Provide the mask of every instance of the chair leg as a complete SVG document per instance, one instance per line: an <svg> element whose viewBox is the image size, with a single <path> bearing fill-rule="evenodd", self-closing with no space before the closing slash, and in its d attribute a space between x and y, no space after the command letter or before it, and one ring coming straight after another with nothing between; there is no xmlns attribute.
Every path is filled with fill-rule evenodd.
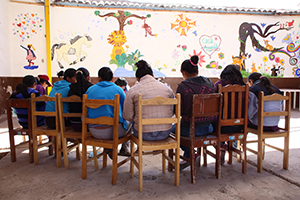
<svg viewBox="0 0 300 200"><path fill-rule="evenodd" d="M173 149L169 149L168 154L171 159L174 160L173 158L174 156L174 150ZM173 166L169 161L168 163L168 170L169 172L173 171Z"/></svg>
<svg viewBox="0 0 300 200"><path fill-rule="evenodd" d="M93 156L94 160L94 163L95 171L99 170L98 169L98 162L97 155L97 151L95 146L93 146L93 154L94 158Z"/></svg>
<svg viewBox="0 0 300 200"><path fill-rule="evenodd" d="M264 160L265 154L265 139L263 139L262 142L262 160Z"/></svg>
<svg viewBox="0 0 300 200"><path fill-rule="evenodd" d="M175 167L174 165L175 169L175 186L179 186L179 182L180 168L180 151L179 147L175 149Z"/></svg>
<svg viewBox="0 0 300 200"><path fill-rule="evenodd" d="M61 153L62 152L61 135L59 134L57 134L56 139L56 165L57 167L61 167L62 162Z"/></svg>
<svg viewBox="0 0 300 200"><path fill-rule="evenodd" d="M241 140L237 140L237 149L240 150L241 150ZM237 161L240 162L241 162L241 155L239 154L237 154Z"/></svg>
<svg viewBox="0 0 300 200"><path fill-rule="evenodd" d="M134 165L133 161L134 157L134 143L132 140L130 143L130 144L131 159L130 160L130 170L131 176L133 179L134 175Z"/></svg>
<svg viewBox="0 0 300 200"><path fill-rule="evenodd" d="M142 159L142 148L139 148L138 153L139 159L138 157L139 163L139 169L138 167L139 171L139 191L141 192L143 189L143 168L142 164L143 166Z"/></svg>
<svg viewBox="0 0 300 200"><path fill-rule="evenodd" d="M263 147L262 140L261 136L258 136L258 145L257 160L257 172L261 173L262 171L262 153L263 153L262 151Z"/></svg>
<svg viewBox="0 0 300 200"><path fill-rule="evenodd" d="M16 160L16 151L15 146L14 135L15 134L9 133L10 140L10 144L11 158L11 162L15 162Z"/></svg>
<svg viewBox="0 0 300 200"><path fill-rule="evenodd" d="M103 151L103 168L106 168L107 166L107 151L105 148Z"/></svg>
<svg viewBox="0 0 300 200"><path fill-rule="evenodd" d="M38 144L42 144L43 143L42 140L42 135L39 135Z"/></svg>
<svg viewBox="0 0 300 200"><path fill-rule="evenodd" d="M232 148L231 150L232 146L232 141L227 142L229 143L228 146L228 162L226 163L231 164L232 164Z"/></svg>
<svg viewBox="0 0 300 200"><path fill-rule="evenodd" d="M166 154L166 150L162 150L162 172L165 173L166 173L166 159L165 158Z"/></svg>
<svg viewBox="0 0 300 200"><path fill-rule="evenodd" d="M86 179L87 175L87 146L83 144L82 145L82 179Z"/></svg>
<svg viewBox="0 0 300 200"><path fill-rule="evenodd" d="M242 173L246 173L247 171L247 157L246 150L247 152L246 147L246 140L247 139L243 140L243 146L242 144L243 148L243 152L241 153L243 153L242 162Z"/></svg>
<svg viewBox="0 0 300 200"><path fill-rule="evenodd" d="M117 182L117 172L118 156L118 146L115 146L113 149L112 156L113 160L112 161L112 185L115 185Z"/></svg>
<svg viewBox="0 0 300 200"><path fill-rule="evenodd" d="M203 146L203 154L202 152L203 158L203 166L205 166L206 168L207 164L207 147L205 146Z"/></svg>
<svg viewBox="0 0 300 200"><path fill-rule="evenodd" d="M33 147L32 133L29 133L28 137L29 139L29 163L33 163L34 162Z"/></svg>
<svg viewBox="0 0 300 200"><path fill-rule="evenodd" d="M78 145L76 149L76 158L79 160L81 160L81 145L79 139L76 139L77 145Z"/></svg>
<svg viewBox="0 0 300 200"><path fill-rule="evenodd" d="M64 164L65 169L68 169L69 167L68 157L67 146L67 142L66 138L62 138L62 149L63 147L62 151L63 149Z"/></svg>
<svg viewBox="0 0 300 200"><path fill-rule="evenodd" d="M197 154L198 154L198 156L200 156L200 159L197 160L197 163L195 162L195 166L200 167L201 166L201 147L200 148L197 148ZM195 161L196 161L196 160Z"/></svg>
<svg viewBox="0 0 300 200"><path fill-rule="evenodd" d="M191 181L194 185L195 183L195 161L194 157L195 157L194 147L192 146L190 146L190 163L191 177Z"/></svg>
<svg viewBox="0 0 300 200"><path fill-rule="evenodd" d="M221 153L220 148L220 144L216 146L216 157L215 172L216 178L219 179L221 178L221 160L220 151Z"/></svg>
<svg viewBox="0 0 300 200"><path fill-rule="evenodd" d="M33 148L34 160L34 164L37 165L39 161L38 154L38 148L37 135L33 135L32 139L33 143Z"/></svg>
<svg viewBox="0 0 300 200"><path fill-rule="evenodd" d="M54 136L48 136L49 138L48 137L49 142L53 142L53 144L49 146L48 153L49 155L53 155L54 148L55 144L54 143L55 139Z"/></svg>
<svg viewBox="0 0 300 200"><path fill-rule="evenodd" d="M284 140L284 148L283 163L283 169L287 170L288 169L289 161L289 135L287 135Z"/></svg>

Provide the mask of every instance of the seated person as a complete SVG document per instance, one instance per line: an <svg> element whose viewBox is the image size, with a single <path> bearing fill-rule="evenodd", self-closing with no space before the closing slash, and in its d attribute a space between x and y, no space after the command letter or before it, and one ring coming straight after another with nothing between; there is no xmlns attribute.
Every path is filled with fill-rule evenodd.
<svg viewBox="0 0 300 200"><path fill-rule="evenodd" d="M126 96L127 90L127 84L128 84L125 78L118 78L115 82L115 84L122 88Z"/></svg>
<svg viewBox="0 0 300 200"><path fill-rule="evenodd" d="M250 87L249 90L249 103L248 116L249 120L248 123L248 127L254 128L257 129L258 121L258 96L261 90L262 91L263 91L265 96L267 96L272 94L277 93L282 95L282 92L275 86L271 84L270 80L266 77L261 75L260 73L254 72L249 75L247 79ZM278 125L280 118L279 116L276 116L272 117L265 117L263 121L263 127L264 131L278 131L279 129ZM282 106L282 102L280 101L269 101L264 103L264 111L281 111Z"/></svg>
<svg viewBox="0 0 300 200"><path fill-rule="evenodd" d="M37 83L36 90L40 92L41 95L47 95L46 88L49 86L50 87L54 86L49 82L49 77L46 75L38 75L37 79Z"/></svg>
<svg viewBox="0 0 300 200"><path fill-rule="evenodd" d="M122 115L124 107L123 106L125 98L125 94L123 90L118 86L112 82L113 77L113 73L109 67L102 67L98 72L98 78L99 82L93 86L89 87L86 93L88 95L88 99L114 99L116 94L120 95L119 123L119 136L120 138L130 131L129 126L129 122L128 124ZM89 124L88 127L90 131L92 136L99 139L105 139L109 140L113 139L113 128L112 126L93 124ZM100 107L96 109L88 109L87 118L96 118L104 116L110 117L114 117L114 109L110 106L106 105ZM129 143L123 143L120 152L126 154L130 155L129 147Z"/></svg>
<svg viewBox="0 0 300 200"><path fill-rule="evenodd" d="M42 96L41 95L36 89L35 91L36 85L36 79L31 75L26 75L23 79L22 83L18 84L16 90L11 96L10 99L26 99L30 98L32 92L33 93L34 93L36 97ZM28 129L28 109L16 108L15 111L16 112L19 124L24 128ZM45 109L45 102L37 102L36 107L38 112L39 111L44 111ZM37 126L41 126L44 125L44 117L38 115L37 120Z"/></svg>
<svg viewBox="0 0 300 200"><path fill-rule="evenodd" d="M199 57L195 55L188 59L182 62L181 67L181 72L184 80L178 86L176 92L181 94L181 117L182 115L181 124L181 136L188 137L190 136L190 128L192 108L192 102L194 94L203 94L214 93L215 91L213 82L208 78L202 76L198 76L199 71L198 70L198 65ZM204 118L195 118L195 136L199 136L206 135L213 131L213 127L211 123L213 118L202 117ZM186 158L190 158L190 148L182 145L179 145L184 152L183 156ZM181 170L190 165L190 163L183 160L180 164L180 168ZM195 154L196 159L199 155Z"/></svg>
<svg viewBox="0 0 300 200"><path fill-rule="evenodd" d="M72 68L68 68L64 73L64 76L63 80L55 82L53 87L50 93L49 92L49 97L55 97L56 92L57 93L61 93L62 95L62 97L67 97L70 89L69 85L76 82L76 70ZM45 117L45 124L51 129L56 129L55 117ZM55 107L55 103L54 101L51 101L47 102L45 111L53 112L56 110ZM69 111L69 107L68 103L63 103L63 106L64 112L68 113ZM70 123L67 119L66 121L66 125L70 125Z"/></svg>
<svg viewBox="0 0 300 200"><path fill-rule="evenodd" d="M138 110L138 95L141 94L143 99L150 99L155 97L160 96L167 98L175 98L174 94L171 88L164 84L156 80L153 76L153 72L151 68L146 61L142 60L136 63L135 66L137 67L136 76L138 83L136 84L128 91L125 99L123 115L124 119L128 120L133 122L133 132L136 137L138 137L138 113L136 113ZM165 139L169 136L172 126L171 124L160 124L158 125L147 125L143 126L143 140L161 140ZM173 116L173 107L167 105L165 106L159 106L143 107L143 118L168 118Z"/></svg>
<svg viewBox="0 0 300 200"><path fill-rule="evenodd" d="M90 76L89 72L86 68L80 67L82 68L78 68L76 72L76 78L77 82L73 83L69 86L70 88L69 93L68 91L68 96L76 95L82 98L82 95L86 92L89 87L93 85L94 84L90 83ZM82 131L82 122L80 117L72 117L71 119L70 117L70 122L73 129L80 132ZM81 113L82 111L82 103L76 102L70 102L69 105L69 112L72 113Z"/></svg>

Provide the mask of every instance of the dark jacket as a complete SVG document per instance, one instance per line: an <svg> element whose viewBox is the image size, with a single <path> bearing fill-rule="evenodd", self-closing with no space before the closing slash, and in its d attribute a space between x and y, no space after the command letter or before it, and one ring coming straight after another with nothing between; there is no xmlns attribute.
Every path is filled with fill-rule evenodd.
<svg viewBox="0 0 300 200"><path fill-rule="evenodd" d="M82 95L85 94L85 93L89 87L93 85L93 84L89 82L85 82L87 83L81 87L80 87L78 82L76 83L74 83L69 86L70 88L69 93L68 91L68 96L70 96L74 95L78 96L82 98ZM81 113L82 111L82 103L69 103L69 112L72 113ZM81 122L81 118L70 118L71 121L74 121Z"/></svg>
<svg viewBox="0 0 300 200"><path fill-rule="evenodd" d="M27 109L17 108L16 107L15 112L17 115L18 121L21 126L23 126L23 128L28 128L28 111ZM15 92L11 95L10 99L26 99L30 98L32 92L33 93L38 97L42 95L36 90L32 88L28 88L27 91L28 92L19 93L15 93ZM37 111L44 111L45 109L45 102L38 102L37 101L36 106ZM41 126L44 125L44 117L40 116L38 116L37 119L37 126Z"/></svg>
<svg viewBox="0 0 300 200"><path fill-rule="evenodd" d="M181 114L182 118L181 122L182 126L189 127L190 125L191 120L192 104L193 95L196 94L204 94L213 93L217 92L215 91L213 82L209 79L205 77L199 76L195 77L189 78L183 81L178 85L176 93L180 93L181 95ZM196 118L195 121L195 126L197 127L201 127L209 125L211 122L213 117L202 117L200 118Z"/></svg>

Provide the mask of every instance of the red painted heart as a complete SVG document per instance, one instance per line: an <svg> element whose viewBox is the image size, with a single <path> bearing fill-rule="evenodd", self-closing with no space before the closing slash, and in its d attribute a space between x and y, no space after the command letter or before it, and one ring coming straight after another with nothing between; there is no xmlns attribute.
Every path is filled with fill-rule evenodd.
<svg viewBox="0 0 300 200"><path fill-rule="evenodd" d="M17 26L20 27L21 27L21 23L18 23Z"/></svg>

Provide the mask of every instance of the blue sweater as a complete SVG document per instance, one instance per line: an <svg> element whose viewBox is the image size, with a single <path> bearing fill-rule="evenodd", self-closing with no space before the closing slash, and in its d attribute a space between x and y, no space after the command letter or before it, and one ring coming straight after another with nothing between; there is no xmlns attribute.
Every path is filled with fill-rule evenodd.
<svg viewBox="0 0 300 200"><path fill-rule="evenodd" d="M69 85L72 84L65 80L60 80L62 81L55 82L53 87L49 95L49 97L55 97L55 94L58 93L62 94L62 97L67 97L70 89ZM54 112L55 110L55 102L53 101L48 101L46 105L46 111ZM68 103L63 103L64 112L67 113L68 113L69 107Z"/></svg>
<svg viewBox="0 0 300 200"><path fill-rule="evenodd" d="M125 94L123 90L118 86L114 83L106 81L102 81L90 87L89 88L86 93L88 95L88 99L112 99L112 101L115 97L115 93L120 95L120 101L119 118L119 122L122 123L124 128L127 129L127 123L124 119L122 115L124 101L125 99ZM90 109L89 107L87 117L90 118L95 118L105 116L114 118L114 111L112 107L107 105L106 106L102 106L96 109Z"/></svg>

